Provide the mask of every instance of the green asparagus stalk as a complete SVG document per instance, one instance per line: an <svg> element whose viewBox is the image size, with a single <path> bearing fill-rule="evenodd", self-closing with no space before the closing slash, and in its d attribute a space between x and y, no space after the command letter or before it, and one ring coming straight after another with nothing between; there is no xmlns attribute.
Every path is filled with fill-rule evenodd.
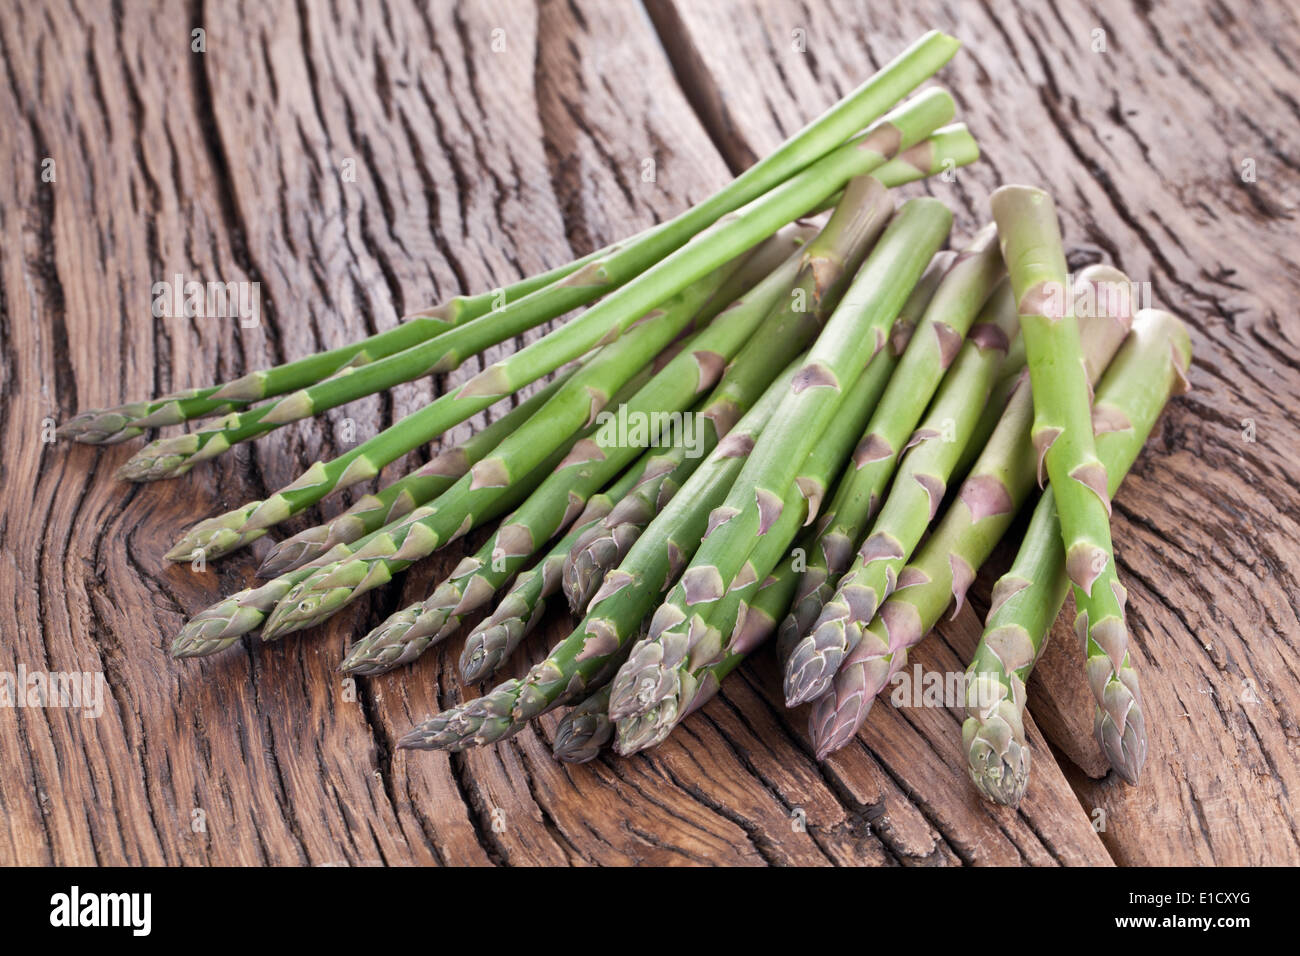
<svg viewBox="0 0 1300 956"><path fill-rule="evenodd" d="M614 725L607 715L610 686L606 685L570 710L557 726L552 747L554 757L564 763L585 763L595 758L604 747L613 739Z"/></svg>
<svg viewBox="0 0 1300 956"><path fill-rule="evenodd" d="M758 380L765 386L790 352L773 348L773 343L781 343L792 352L803 348L815 338L830 313L838 303L845 283L861 264L870 245L883 229L892 204L878 182L869 176L852 180L825 229L807 246L796 283L779 311L767 317L703 409L705 453L709 452L744 407L743 394L755 394ZM687 458L684 447L671 450L660 468L651 471L640 488L623 500L602 529L594 529L585 536L565 569L566 590L572 610L581 611L589 601L605 571L616 566L656 512L686 480L700 459ZM756 378L749 369L763 369L762 376L751 385L746 380Z"/></svg>
<svg viewBox="0 0 1300 956"><path fill-rule="evenodd" d="M951 600L956 602L955 615L977 571L1034 487L1036 459L1031 432L1035 406L1028 378L1018 384L989 440L932 535L898 576L893 593L878 609L835 674L829 690L814 703L810 719L810 734L819 759L849 743L865 719L874 697L905 664L908 648L920 640L934 625ZM1095 381L1118 349L1129 328L1131 317L1126 311L1109 311L1087 320L1082 329L1080 358L1089 381Z"/></svg>
<svg viewBox="0 0 1300 956"><path fill-rule="evenodd" d="M900 150L918 143L951 117L953 106L949 93L931 89L909 101L872 126L867 132L824 157L732 216L713 224L692 242L663 259L564 326L478 374L468 382L384 432L330 462L313 465L298 480L270 497L246 516L239 531L248 532L276 525L337 489L374 476L382 466L509 393L626 330L639 317L733 257L749 249L788 222L814 208L853 177L871 172ZM496 313L497 321L509 309Z"/></svg>
<svg viewBox="0 0 1300 956"><path fill-rule="evenodd" d="M475 586L461 600L473 608L454 605L449 611L439 608L441 627L422 626L422 618L430 613L424 602L417 602L395 613L354 645L340 667L342 672L374 676L415 660L429 647L454 633L463 618L487 600ZM643 459L606 491L591 496L569 532L531 569L521 572L493 615L479 626L488 625L505 609L520 612L510 633L514 641L507 655L541 618L544 599L554 593L558 586L562 564L573 542L586 529L598 523L637 483L647 464ZM463 579L492 565L496 539L495 535L475 556L465 558L452 572L451 580Z"/></svg>
<svg viewBox="0 0 1300 956"><path fill-rule="evenodd" d="M627 421L647 420L664 412L681 412L693 398L717 379L730 359L761 328L786 339L809 325L811 320L784 321L785 308L772 312L789 290L797 269L801 276L820 269L831 296L837 296L846 260L860 260L869 241L882 229L891 203L886 189L866 177L851 183L825 230L799 255L791 258L726 311L624 407ZM367 661L407 659L457 628L460 618L493 594L514 570L507 558L518 566L550 538L565 501L580 508L584 497L605 484L641 450L620 433L620 420L612 420L600 429L590 444L553 476L523 512L505 523L490 546L494 560L489 563L474 561L439 587L422 612L408 613L366 640L358 651ZM722 391L729 403L724 407L713 405L706 409L713 444L724 429L722 415L733 421L735 413L759 395L780 368L783 359L771 351L771 338L763 334L764 350L736 363Z"/></svg>
<svg viewBox="0 0 1300 956"><path fill-rule="evenodd" d="M1034 396L1034 445L1046 466L1059 508L1069 576L1074 585L1077 611L1075 627L1086 647L1088 677L1098 706L1093 729L1112 766L1127 783L1136 784L1145 757L1147 744L1136 674L1127 654L1126 592L1117 575L1109 528L1110 504L1106 471L1096 454L1090 416L1090 392L1079 356L1079 330L1067 297L1066 266L1054 204L1047 193L1030 187L1006 186L995 191L991 204L1019 308Z"/></svg>
<svg viewBox="0 0 1300 956"><path fill-rule="evenodd" d="M1003 272L994 226L988 225L956 258L938 287L905 351L899 366L854 455L854 467L839 484L833 501L821 519L822 527L810 555L808 568L802 577L793 610L781 626L800 636L809 632L848 564L892 477L902 449L939 384L961 348L965 336ZM795 655L791 666L799 669L805 661Z"/></svg>
<svg viewBox="0 0 1300 956"><path fill-rule="evenodd" d="M317 571L293 589L270 616L262 633L268 639L318 624L372 588L385 584L396 574L480 524L483 509L492 505L511 485L540 466L542 459L587 423L594 423L614 391L672 342L726 277L731 265L675 296L663 309L609 345L571 377L541 411L504 440L432 504L419 509L372 540L365 550L356 550ZM657 395L682 386L681 370L694 368L701 377L709 372L698 356L705 343L715 337L712 325L699 334L649 384L658 383ZM575 445L567 457L551 466L565 471L609 460L600 439L612 429L602 426L593 437ZM637 452L629 449L622 464ZM546 538L527 552L531 554Z"/></svg>
<svg viewBox="0 0 1300 956"><path fill-rule="evenodd" d="M653 730L657 739L641 742L634 739L645 716L625 722L625 752L630 753L662 742L675 726L716 696L724 679L776 632L778 623L787 613L792 603L800 575L791 556L777 564L771 575L760 584L752 584L737 592L731 592L710 617L710 626L727 635L730 624L730 636L726 641L727 652L721 660L704 668L694 695L673 724ZM610 721L608 730L601 724L593 724L591 747L602 747L613 738L615 727Z"/></svg>
<svg viewBox="0 0 1300 956"><path fill-rule="evenodd" d="M819 607L812 626L788 616L782 624L782 639L792 648L783 673L787 706L794 707L822 696L856 636L891 590L897 575L938 510L955 466L975 428L1018 325L1015 304L1008 282L1002 282L987 301L919 427L912 434L886 502L852 563L835 586L834 595ZM884 397L887 402L899 379L896 375Z"/></svg>
<svg viewBox="0 0 1300 956"><path fill-rule="evenodd" d="M375 493L365 495L343 513L278 543L267 554L256 576L269 579L311 562L337 545L350 543L402 517L441 494L458 478L541 408L571 373L565 373L463 443L434 456L431 460Z"/></svg>
<svg viewBox="0 0 1300 956"><path fill-rule="evenodd" d="M690 454L684 444L679 443L663 454L657 455L635 488L618 503L602 520L594 522L572 541L561 566L561 588L573 613L581 614L600 585L606 572L619 565L646 526L679 489L681 485L703 458L698 454Z"/></svg>
<svg viewBox="0 0 1300 956"><path fill-rule="evenodd" d="M723 638L732 635L743 599L752 595L785 553L801 527L813 520L831 485L841 471L899 364L891 349L880 350L845 395L840 412L832 418L807 455L806 461L785 492L779 514L750 551L748 558L725 595L711 607L707 618L697 616L686 641L666 642L643 639L634 646L614 682L611 701L618 698L621 686L631 686L652 704L622 718L611 707L610 714L617 722L617 751L626 755L661 741L681 717L684 709L695 697L707 670L734 650L723 645Z"/></svg>
<svg viewBox="0 0 1300 956"><path fill-rule="evenodd" d="M341 516L325 525L309 529L276 545L268 555L258 572L259 576L271 577L313 560L337 545L349 543L404 514L431 499L434 495L418 496L418 488L409 490L404 479L374 495L368 495ZM776 269L814 233L810 226L798 225L783 230L759 246L723 283L713 295L699 318L707 319L719 303L731 303ZM393 501L400 501L405 506L389 517L383 517L393 510Z"/></svg>
<svg viewBox="0 0 1300 956"><path fill-rule="evenodd" d="M778 620L786 614L792 602L799 575L791 559L780 563L761 585L752 585L738 593L734 604L730 594L710 619L710 627L717 623L723 633L731 633L726 645L730 651L719 661L703 669L695 695L668 731L715 696L723 679L776 632ZM609 687L608 683L564 716L556 730L553 753L559 761L575 763L588 762L614 740L615 724L608 717ZM728 630L728 614L740 616L731 620Z"/></svg>
<svg viewBox="0 0 1300 956"><path fill-rule="evenodd" d="M196 616L183 627L173 642L172 652L174 657L196 657L209 655L230 646L241 636L260 628L282 598L322 567L351 554L353 550L362 550L389 529L385 526L369 533L351 544L340 544L311 562L286 572L258 587L246 589L215 603ZM508 491L505 497L492 508L486 517L494 517L512 509L537 486L545 472L528 475L527 480ZM614 402L621 402L641 387L652 375L652 367L644 368L615 395ZM473 443L475 461L481 460L495 448ZM448 488L455 483L456 477L449 477L446 484Z"/></svg>
<svg viewBox="0 0 1300 956"><path fill-rule="evenodd" d="M1070 588L1054 490L1050 485L1039 500L1012 567L996 583L983 635L966 674L966 718L962 732L972 780L984 797L1009 807L1018 804L1027 787L1031 754L1024 732L1025 686ZM1131 335L1103 378L1093 416L1097 452L1108 473L1108 492L1112 497L1136 460L1169 396L1185 391L1192 346L1181 321L1165 311L1144 310L1137 315Z"/></svg>
<svg viewBox="0 0 1300 956"><path fill-rule="evenodd" d="M1028 377L1022 336L1017 334L1012 340L1008 351L1001 364L1001 368L969 439L963 444L957 463L952 470L952 478L959 484L974 463L995 428L1008 401L1022 380ZM1100 269L1109 267L1093 266L1088 269Z"/></svg>
<svg viewBox="0 0 1300 956"><path fill-rule="evenodd" d="M104 444L117 443L142 434L145 430L230 412L255 402L304 388L356 366L366 364L409 349L571 275L589 262L608 255L639 239L640 235L594 252L559 267L528 277L508 286L475 295L459 295L443 303L408 314L399 325L349 345L327 350L269 369L256 371L224 384L178 391L152 400L81 412L57 430L58 436L85 443Z"/></svg>
<svg viewBox="0 0 1300 956"><path fill-rule="evenodd" d="M952 214L939 201L926 198L905 202L867 259L817 341L774 418L762 435L723 505L710 517L708 531L691 564L654 615L649 632L649 641L663 645L666 659L681 659L666 649L690 645L691 635L701 629L693 623L726 593L756 542L778 518L785 493L816 440L842 406L847 387L886 341L888 329L950 228ZM659 701L635 682L632 670L627 668L617 676L611 698L610 716L619 721L647 711ZM659 687L664 694L675 692L671 681Z"/></svg>
<svg viewBox="0 0 1300 956"><path fill-rule="evenodd" d="M579 519L573 531L560 540L550 552L531 569L521 572L491 614L478 624L466 639L458 662L462 680L469 684L483 680L501 666L516 649L541 618L548 598L559 590L562 565L575 539L587 528L599 521L598 515L613 497L602 494L591 497L583 516L593 515L590 522ZM391 646L405 648L412 645L412 640L386 642ZM344 669L357 668L350 657ZM433 639L441 639L442 630ZM424 610L419 606L416 617Z"/></svg>
<svg viewBox="0 0 1300 956"><path fill-rule="evenodd" d="M582 622L523 678L506 681L488 693L428 719L398 741L401 748L458 750L494 742L517 733L534 717L568 701L579 699L603 685L613 674L653 605L674 580L699 542L711 509L721 503L753 448L756 437L791 384L794 368L775 381L761 400L731 430L640 537L619 567L607 575Z"/></svg>

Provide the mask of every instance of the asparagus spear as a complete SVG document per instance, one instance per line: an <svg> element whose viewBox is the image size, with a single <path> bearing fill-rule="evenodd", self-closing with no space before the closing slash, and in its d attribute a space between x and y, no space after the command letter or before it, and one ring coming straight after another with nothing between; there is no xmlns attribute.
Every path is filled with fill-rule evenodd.
<svg viewBox="0 0 1300 956"><path fill-rule="evenodd" d="M461 295L407 315L399 325L359 341L264 370L259 370L227 383L179 391L151 400L80 412L57 430L58 436L85 443L106 444L117 443L142 434L146 430L233 411L256 401L284 394L308 386L353 367L372 362L420 344L565 278L589 262L609 255L639 238L640 234L505 287L473 295Z"/></svg>
<svg viewBox="0 0 1300 956"><path fill-rule="evenodd" d="M736 650L722 645L723 637L732 635L742 601L753 593L785 553L801 527L814 519L831 483L840 472L899 364L891 349L882 349L848 390L840 410L817 439L783 497L779 514L749 552L749 557L724 596L711 607L707 618L696 617L685 641L657 641L646 638L635 644L614 682L611 701L619 699L623 687L632 687L639 698L653 702L623 718L611 705L610 714L617 722L617 751L627 755L662 740L678 720L685 706L693 700L709 667Z"/></svg>
<svg viewBox="0 0 1300 956"><path fill-rule="evenodd" d="M872 179L854 180L822 234L725 312L625 406L627 420L636 421L667 411L680 411L721 373L726 363L759 328L788 338L807 326L811 320L784 321L785 310L772 311L789 291L796 269L803 276L819 270L832 298L837 295L845 261L860 259L868 242L883 226L890 204L887 191ZM571 509L617 474L641 449L619 435L619 421L610 421L561 469L552 476L524 510L503 525L491 546L492 562L472 561L429 598L424 612L409 613L367 638L355 652L370 666L386 660L407 660L458 626L460 618L494 593L515 569L553 535L566 499ZM710 406L708 413L730 418L758 395L780 368L783 359L770 348L773 340L764 335L764 349L735 364L723 390L728 402L726 407ZM713 440L720 432L721 418L713 418ZM420 556L414 551L402 560Z"/></svg>
<svg viewBox="0 0 1300 956"><path fill-rule="evenodd" d="M1109 527L1110 504L1106 471L1097 457L1091 424L1089 384L1079 361L1079 329L1067 299L1066 266L1055 207L1048 193L1030 187L1004 186L990 199L1020 313L1034 395L1034 446L1045 463L1059 508L1069 576L1074 586L1078 614L1074 625L1086 647L1089 678L1097 704L1094 731L1113 767L1127 783L1135 784L1145 759L1147 743L1136 674L1127 655L1126 592L1117 576Z"/></svg>
<svg viewBox="0 0 1300 956"><path fill-rule="evenodd" d="M726 641L727 652L720 660L702 669L694 695L674 721L663 727L646 728L647 738L640 742L641 726L646 717L633 718L622 725L624 735L621 752L630 753L661 743L676 726L714 697L720 689L721 683L746 658L777 632L777 624L787 613L792 603L800 575L790 554L774 568L771 574L760 584L754 583L739 591L732 591L710 616L709 626L730 635ZM616 729L605 713L605 723L592 723L590 748L601 748L613 738ZM557 731L557 748L560 729L564 729L564 721ZM556 750L555 755L560 759L566 759Z"/></svg>
<svg viewBox="0 0 1300 956"><path fill-rule="evenodd" d="M923 638L953 598L959 608L980 564L1001 537L1033 487L1036 461L1031 433L1034 408L1029 379L1022 377L989 440L934 532L907 566L898 575L895 589L870 621L835 675L829 690L814 703L810 719L810 733L819 759L847 744L865 720L874 697L906 663L906 649ZM1111 359L1127 332L1132 318L1127 312L1108 312L1086 321L1082 330L1080 355L1089 381L1095 381Z"/></svg>
<svg viewBox="0 0 1300 956"><path fill-rule="evenodd" d="M1014 807L1022 797L1028 782L1031 752L1024 735L1025 686L1070 588L1054 488L1049 486L1039 500L1012 567L996 583L983 635L966 674L966 719L962 730L972 780L983 795L997 803ZM1137 315L1131 335L1105 375L1093 413L1097 452L1108 473L1108 492L1112 497L1140 452L1169 396L1186 390L1186 374L1191 360L1191 343L1181 322L1166 311L1144 310ZM1173 359L1165 358L1171 346Z"/></svg>
<svg viewBox="0 0 1300 956"><path fill-rule="evenodd" d="M710 516L708 533L680 580L655 613L648 639L667 648L690 645L690 635L700 630L692 623L728 591L754 545L778 517L784 495L815 441L842 405L846 387L883 344L890 325L951 226L951 213L939 201L925 198L906 202L867 259L817 341L772 422L765 430L722 507ZM609 713L617 721L649 710L658 700L630 679L633 670L625 669L616 680ZM671 682L660 687L664 694L673 691Z"/></svg>
<svg viewBox="0 0 1300 956"><path fill-rule="evenodd" d="M537 469L543 458L587 423L595 422L612 393L674 339L726 277L727 268L677 295L661 310L605 348L566 382L540 412L508 437L433 503L422 507L371 540L366 549L351 549L296 586L270 616L262 634L268 639L317 624L369 590L390 581L394 575L480 524L483 509L493 504L513 483ZM707 374L707 343L717 336L711 325L647 384L658 398L684 386L683 370L693 368L702 376ZM605 453L601 439L611 429L602 426L594 437L574 445L568 456L550 466L563 470L596 467L616 457ZM622 464L636 452L630 448Z"/></svg>
<svg viewBox="0 0 1300 956"><path fill-rule="evenodd" d="M308 529L276 545L267 556L258 572L259 576L273 576L315 559L338 544L346 544L410 511L414 507L431 499L433 495L420 496L407 486L405 478L375 495L367 495L345 514L325 525ZM811 227L800 224L783 230L759 246L724 282L701 311L700 319L707 319L719 304L731 303L778 267L814 233ZM406 506L391 515L393 501L399 499Z"/></svg>
<svg viewBox="0 0 1300 956"><path fill-rule="evenodd" d="M467 682L480 680L496 670L517 647L536 619L539 601L546 595L551 579L524 578L520 580L491 617L480 624L467 638L460 660L461 677ZM757 435L775 411L799 364L797 359L754 402L743 393L741 376L730 374L715 392L715 397L725 397L725 402L711 400L705 405L726 411L715 420L719 429L730 432L730 421L738 414L744 413L740 425L745 442ZM779 353L767 351L751 355L745 362L738 358L731 372L738 372L752 367L751 362ZM638 479L638 487L644 485L649 468ZM713 460L712 450L703 461L707 464ZM601 585L608 574L608 570L601 575Z"/></svg>
<svg viewBox="0 0 1300 956"><path fill-rule="evenodd" d="M745 370L752 367L766 369L761 382L765 385L789 352L772 348L777 341L790 350L800 350L813 340L840 299L845 281L855 273L865 257L870 243L881 233L892 204L879 183L870 176L852 180L825 229L807 247L794 288L778 312L769 316L734 362L733 367L700 414L713 428L705 432L705 451L710 451L744 405L739 397L754 387L745 385ZM571 608L577 611L585 607L607 569L616 566L654 515L689 476L700 459L687 458L684 447L672 450L661 467L649 472L645 483L621 502L602 527L586 534L565 567L565 582Z"/></svg>
<svg viewBox="0 0 1300 956"><path fill-rule="evenodd" d="M955 360L967 332L1003 272L995 231L991 224L979 232L949 268L925 311L916 334L912 336L893 379L854 453L854 467L839 484L833 501L823 516L820 534L811 552L807 571L803 574L793 609L781 627L799 636L809 631L848 565L868 523L874 515L897 464L899 454L951 363ZM802 657L795 656L792 667L801 667Z"/></svg>
<svg viewBox="0 0 1300 956"><path fill-rule="evenodd" d="M173 657L178 659L208 656L231 646L242 636L258 629L278 602L297 583L311 574L311 568L298 568L256 587L245 589L223 598L197 614L184 625L173 640L170 652Z"/></svg>
<svg viewBox="0 0 1300 956"><path fill-rule="evenodd" d="M898 472L885 504L853 561L810 627L789 617L782 623L782 640L792 647L783 672L787 706L793 707L822 695L857 635L892 588L892 583L937 511L961 453L977 423L995 377L1019 324L1009 283L1003 281L988 300L925 417L908 442ZM895 386L892 381L886 400Z"/></svg>
<svg viewBox="0 0 1300 956"><path fill-rule="evenodd" d="M468 382L375 437L327 463L318 462L292 484L280 490L250 512L239 508L240 532L265 529L287 519L337 489L374 476L382 466L510 392L625 331L638 318L730 258L741 253L840 189L850 178L873 171L898 150L919 142L952 115L951 95L939 90L928 90L873 125L867 132L824 157L731 217L716 223L690 243L665 258L566 325L483 371ZM575 281L581 272L564 281Z"/></svg>
<svg viewBox="0 0 1300 956"><path fill-rule="evenodd" d="M799 576L791 559L778 563L772 574L760 585L752 585L728 597L710 619L710 625L730 634L726 645L730 650L721 660L703 669L695 694L676 720L656 743L661 741L680 722L715 696L722 681L748 656L776 632L778 620L785 615L792 601ZM607 684L565 715L557 727L553 747L553 756L564 762L588 762L613 740L616 726L607 716L610 688ZM644 749L651 744L647 743L635 749Z"/></svg>
<svg viewBox="0 0 1300 956"><path fill-rule="evenodd" d="M398 741L400 747L453 750L494 742L517 733L532 718L570 700L578 699L605 683L623 659L623 654L661 593L669 587L701 538L710 510L721 502L741 469L770 413L790 385L793 369L771 386L761 401L739 421L644 532L618 568L608 574L582 622L523 678L506 681L485 695L431 717Z"/></svg>
<svg viewBox="0 0 1300 956"><path fill-rule="evenodd" d="M488 599L477 586L461 597L467 608L453 605L450 610L439 607L431 612L422 601L396 612L354 645L340 666L340 671L373 676L413 661L429 647L454 633L464 616ZM519 574L495 614L479 626L494 622L503 609L519 612L518 619L509 623L510 653L541 617L544 598L552 594L558 586L561 565L573 542L584 530L598 523L637 482L645 466L642 460L606 491L591 496L569 532L532 568ZM492 566L495 535L475 556L464 559L453 571L451 581ZM423 626L423 620L429 613L439 613L440 627ZM509 572L502 572L502 578L508 578Z"/></svg>
<svg viewBox="0 0 1300 956"><path fill-rule="evenodd" d="M579 519L573 531L558 542L553 549L532 568L520 573L492 613L477 625L466 638L459 660L459 668L462 680L467 683L481 681L496 670L515 650L540 619L545 609L545 601L559 589L562 565L575 539L586 529L600 520L594 516L590 522ZM591 498L583 516L598 514L613 497L601 494ZM351 656L345 663L345 669L358 669ZM408 647L411 641L389 642L391 646ZM416 619L423 610L423 606L417 606Z"/></svg>
<svg viewBox="0 0 1300 956"><path fill-rule="evenodd" d="M561 565L560 585L571 611L577 615L583 612L603 580L605 573L618 565L644 529L702 460L702 456L689 454L684 444L679 443L667 452L656 456L637 485L601 520L594 522L573 539Z"/></svg>
<svg viewBox="0 0 1300 956"><path fill-rule="evenodd" d="M350 543L405 515L436 497L527 420L545 404L571 373L565 373L463 443L439 454L426 463L376 493L365 495L343 513L278 543L268 552L257 572L258 577L272 578L311 562L338 544Z"/></svg>
<svg viewBox="0 0 1300 956"><path fill-rule="evenodd" d="M294 588L308 580L338 552L332 550L316 563L296 568L253 588L245 589L215 603L197 615L184 625L172 643L172 657L185 658L208 656L229 647L241 637L262 627L281 601L292 598ZM485 511L482 520L490 520L514 507L537 486L548 465L554 466L568 450L567 445L557 450L542 468L526 476L510 488L502 498ZM361 538L354 546L361 551L387 531L386 527ZM347 550L347 546L340 546L339 550Z"/></svg>
<svg viewBox="0 0 1300 956"><path fill-rule="evenodd" d="M594 759L613 738L614 726L607 713L610 686L606 685L570 710L557 726L552 747L554 758L567 763L584 763Z"/></svg>

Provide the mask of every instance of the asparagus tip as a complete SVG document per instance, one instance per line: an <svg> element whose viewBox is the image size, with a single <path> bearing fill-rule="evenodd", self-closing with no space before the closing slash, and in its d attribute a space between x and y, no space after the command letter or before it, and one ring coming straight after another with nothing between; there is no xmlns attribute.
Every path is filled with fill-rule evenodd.
<svg viewBox="0 0 1300 956"><path fill-rule="evenodd" d="M171 645L170 652L173 659L186 659L209 656L230 646L239 638L231 637L215 639L207 637L200 628L194 627L198 622L189 622L178 634Z"/></svg>
<svg viewBox="0 0 1300 956"><path fill-rule="evenodd" d="M613 737L614 727L607 714L583 714L573 719L566 717L558 727L552 749L555 758L565 763L584 763L593 760Z"/></svg>
<svg viewBox="0 0 1300 956"><path fill-rule="evenodd" d="M398 749L432 749L426 744L423 736L418 728L409 732L398 739L396 745Z"/></svg>
<svg viewBox="0 0 1300 956"><path fill-rule="evenodd" d="M294 539L289 539L276 543L270 550L254 573L258 579L272 579L298 567L316 555L309 553L309 546Z"/></svg>
<svg viewBox="0 0 1300 956"><path fill-rule="evenodd" d="M788 707L792 708L816 700L827 692L848 651L850 622L839 617L819 622L800 640L795 642L787 660L783 687Z"/></svg>
<svg viewBox="0 0 1300 956"><path fill-rule="evenodd" d="M1014 807L1020 802L1028 786L1032 751L1010 724L991 715L987 715L982 719L976 716L968 717L963 726L963 735L968 757L968 770L970 778L982 795L991 801L1000 805Z"/></svg>
<svg viewBox="0 0 1300 956"><path fill-rule="evenodd" d="M424 605L416 604L396 612L354 645L340 667L344 673L375 676L415 659L428 645L430 635L427 628L419 628L419 619Z"/></svg>
<svg viewBox="0 0 1300 956"><path fill-rule="evenodd" d="M1143 717L1140 708L1134 704L1127 713L1122 732L1106 711L1098 710L1094 727L1096 736L1112 767L1126 784L1137 785L1147 752L1147 741Z"/></svg>
<svg viewBox="0 0 1300 956"><path fill-rule="evenodd" d="M552 748L553 754L558 760L568 763L585 763L595 758L599 753L614 738L615 726L608 714L609 686L606 685L566 714L557 727Z"/></svg>

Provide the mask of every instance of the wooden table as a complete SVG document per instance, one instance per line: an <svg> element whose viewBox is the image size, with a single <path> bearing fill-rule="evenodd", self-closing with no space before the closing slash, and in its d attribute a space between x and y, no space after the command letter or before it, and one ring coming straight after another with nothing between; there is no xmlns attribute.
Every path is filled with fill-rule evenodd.
<svg viewBox="0 0 1300 956"><path fill-rule="evenodd" d="M0 152L9 185L0 196L0 383L3 389L0 670L102 672L108 693L100 719L56 707L0 710L0 863L206 863L1231 864L1300 862L1300 625L1300 481L1300 333L1295 322L1300 30L1287 6L1133 2L957 4L547 0L532 2L180 3L52 0L9 6L0 21ZM562 767L548 755L557 713L503 745L456 756L395 751L394 740L416 721L467 694L455 675L456 642L389 676L348 685L335 671L347 642L426 591L482 538L460 542L317 630L266 648L251 640L205 662L172 663L166 647L186 617L248 582L257 558L244 554L197 571L161 560L180 528L287 483L306 465L408 413L500 354L282 430L171 483L129 487L112 476L139 443L100 449L44 440L72 412L229 377L390 326L415 307L549 267L678 212L771 148L931 25L956 33L967 45L941 76L985 150L982 163L923 187L953 204L961 238L987 218L987 195L1000 182L1040 182L1059 198L1072 266L1103 259L1122 267L1189 323L1196 351L1189 394L1170 405L1115 503L1115 530L1151 730L1151 756L1138 789L1108 777L1090 733L1091 705L1062 625L1032 687L1033 786L1018 811L982 803L964 777L957 709L877 706L858 741L823 764L811 759L802 713L783 710L770 654L761 654L663 746L643 756ZM152 318L152 285L174 276L261 284L263 320L247 330L231 319ZM991 580L1013 552L1003 549L956 620L945 622L914 657L926 670L961 670L977 638ZM566 626L557 614L510 666L516 674Z"/></svg>

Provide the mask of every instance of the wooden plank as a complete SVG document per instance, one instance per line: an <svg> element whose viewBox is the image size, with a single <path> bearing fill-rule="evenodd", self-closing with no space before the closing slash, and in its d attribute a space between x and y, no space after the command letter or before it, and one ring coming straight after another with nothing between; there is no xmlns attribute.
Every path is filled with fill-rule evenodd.
<svg viewBox="0 0 1300 956"><path fill-rule="evenodd" d="M983 147L983 162L959 172L957 184L925 184L959 211L955 235L969 235L987 215L984 198L1000 182L1043 182L1058 198L1072 266L1105 258L1151 286L1155 300L1187 320L1194 341L1193 393L1174 401L1116 501L1115 538L1130 597L1135 657L1143 677L1152 749L1141 788L1087 778L1106 771L1091 735L1090 695L1083 686L1068 629L1058 622L1052 649L1032 685L1031 708L1056 748L1086 773L1070 774L1088 816L1107 821L1102 838L1119 862L1141 864L1191 862L1241 865L1300 861L1300 837L1291 800L1297 781L1295 714L1300 695L1293 662L1297 645L1297 499L1287 460L1297 441L1300 342L1277 311L1300 287L1288 237L1300 171L1283 132L1300 112L1291 79L1299 53L1295 12L1277 6L1238 16L1220 4L956 5L940 13L901 3L874 5L867 23L854 3L797 6L765 2L705 4L651 0L650 9L681 72L714 85L715 137L742 142L737 155L760 154L927 27L947 29L967 43L942 77ZM1051 753L1038 747L1029 801L1038 798ZM867 726L862 738L893 750L898 742ZM1242 163L1255 163L1257 182L1242 182ZM1093 52L1094 30L1104 31L1106 52ZM804 30L805 52L794 50L794 30Z"/></svg>

